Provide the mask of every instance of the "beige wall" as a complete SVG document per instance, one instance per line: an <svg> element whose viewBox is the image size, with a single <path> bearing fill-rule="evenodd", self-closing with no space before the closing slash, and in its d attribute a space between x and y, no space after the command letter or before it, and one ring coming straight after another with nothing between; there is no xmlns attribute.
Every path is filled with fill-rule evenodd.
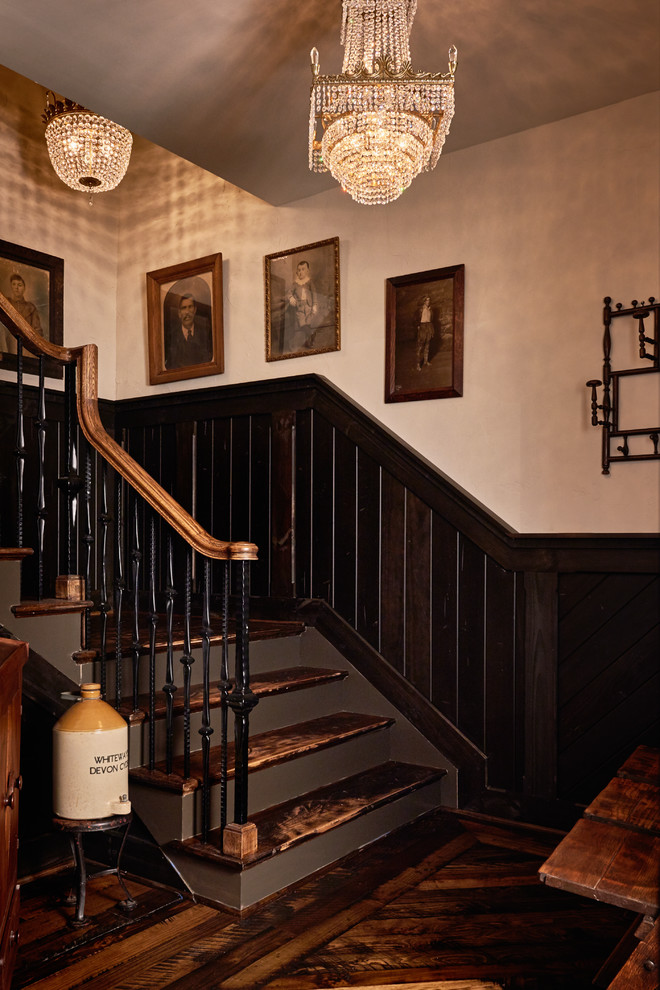
<svg viewBox="0 0 660 990"><path fill-rule="evenodd" d="M0 68L0 238L65 258L65 343L97 342L100 353L100 390L102 397L119 398L313 372L324 375L495 513L521 532L657 532L660 521L660 463L614 464L610 478L600 474L600 432L590 427L586 380L601 374L601 301L606 294L628 305L633 298L660 296L659 219L660 95L653 94L442 157L434 173L420 177L398 202L388 207L359 207L337 189L277 209L138 138L127 178L115 192L97 197L90 208L86 196L67 189L51 172L39 120L44 90ZM384 282L387 277L460 263L466 266L464 397L460 399L384 404ZM225 375L164 386L148 386L145 272L218 251L224 255ZM264 354L263 255L338 235L341 241L342 351L267 364ZM292 155L305 155L304 134L292 146ZM655 408L641 423L660 414Z"/></svg>
<svg viewBox="0 0 660 990"><path fill-rule="evenodd" d="M601 373L602 297L629 304L631 299L659 295L658 168L660 160L657 93L442 157L434 173L420 177L398 202L387 207L359 207L337 189L277 209L158 149L141 145L121 190L117 397L315 372L325 376L518 531L600 532L657 531L660 520L658 461L614 465L608 478L600 474L600 432L590 427L586 380ZM466 265L464 394L463 398L384 404L384 281L387 277L459 263ZM146 322L144 272L217 251L223 253L225 288L225 375L149 388L144 334L139 332ZM263 255L338 235L341 241L342 351L266 364L264 356ZM303 139L293 148L292 154L304 154Z"/></svg>

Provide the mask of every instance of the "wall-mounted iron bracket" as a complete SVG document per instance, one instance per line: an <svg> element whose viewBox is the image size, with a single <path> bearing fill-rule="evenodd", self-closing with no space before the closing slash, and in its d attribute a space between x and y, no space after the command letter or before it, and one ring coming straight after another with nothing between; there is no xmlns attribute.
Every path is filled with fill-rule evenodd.
<svg viewBox="0 0 660 990"><path fill-rule="evenodd" d="M619 428L620 394L620 380L626 377L660 373L660 303L651 295L648 302L633 300L629 309L618 303L612 311L610 297L605 297L603 313L603 367L602 380L592 379L585 384L591 389L591 425L602 427L602 474L609 474L609 466L612 462L659 459L660 423L656 426L624 429ZM637 335L640 360L651 363L642 367L612 370L611 363L612 341L612 321L621 317L627 317L637 322L627 324ZM632 452L628 440L632 437L646 437L653 448ZM619 453L613 453L613 443L616 439L621 442L614 448ZM602 401L598 402L598 390L602 387Z"/></svg>

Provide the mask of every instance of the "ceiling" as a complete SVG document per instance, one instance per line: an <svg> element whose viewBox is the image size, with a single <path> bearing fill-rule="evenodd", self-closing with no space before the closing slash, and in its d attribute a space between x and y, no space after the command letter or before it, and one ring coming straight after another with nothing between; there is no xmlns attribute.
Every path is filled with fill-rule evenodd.
<svg viewBox="0 0 660 990"><path fill-rule="evenodd" d="M333 186L331 177L308 172L307 145L311 46L318 47L322 74L341 71L342 51L339 44L341 0L109 0L7 0L2 5L1 64L130 128L133 132L278 206ZM456 78L456 113L443 154L660 89L660 4L653 0L458 0L420 0L410 42L414 69L444 73L449 44L456 44L459 54Z"/></svg>

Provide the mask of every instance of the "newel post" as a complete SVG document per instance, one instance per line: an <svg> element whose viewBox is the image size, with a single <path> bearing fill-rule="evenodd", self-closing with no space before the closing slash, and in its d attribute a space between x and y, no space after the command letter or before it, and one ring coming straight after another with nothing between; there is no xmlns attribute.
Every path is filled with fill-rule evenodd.
<svg viewBox="0 0 660 990"><path fill-rule="evenodd" d="M239 591L236 622L236 641L235 684L227 699L234 714L235 738L234 821L225 827L223 835L223 853L241 859L257 851L258 840L256 824L247 822L248 806L248 778L249 720L250 714L259 700L250 687L249 648L249 570L251 561L257 559L257 547L248 543L232 543L230 550L232 560L238 561L239 573Z"/></svg>

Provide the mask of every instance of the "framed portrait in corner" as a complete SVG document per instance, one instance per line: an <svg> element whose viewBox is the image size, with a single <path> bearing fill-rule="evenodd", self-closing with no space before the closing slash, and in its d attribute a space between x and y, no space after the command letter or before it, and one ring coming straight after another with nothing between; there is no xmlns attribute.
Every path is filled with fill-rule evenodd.
<svg viewBox="0 0 660 990"><path fill-rule="evenodd" d="M339 242L336 237L266 256L264 260L265 296L266 360L272 361L340 350Z"/></svg>
<svg viewBox="0 0 660 990"><path fill-rule="evenodd" d="M63 259L8 242L0 240L0 290L31 327L46 340L59 345L63 345ZM16 370L17 341L7 329L0 325L0 369ZM38 359L23 348L23 371L38 374ZM50 377L62 378L62 366L49 359L44 360L44 373Z"/></svg>
<svg viewBox="0 0 660 990"><path fill-rule="evenodd" d="M463 323L464 301L464 265L443 268L386 279L386 319L385 402L393 402L463 396Z"/></svg>
<svg viewBox="0 0 660 990"><path fill-rule="evenodd" d="M147 298L149 375L150 385L224 373L222 254L218 253L147 273Z"/></svg>

